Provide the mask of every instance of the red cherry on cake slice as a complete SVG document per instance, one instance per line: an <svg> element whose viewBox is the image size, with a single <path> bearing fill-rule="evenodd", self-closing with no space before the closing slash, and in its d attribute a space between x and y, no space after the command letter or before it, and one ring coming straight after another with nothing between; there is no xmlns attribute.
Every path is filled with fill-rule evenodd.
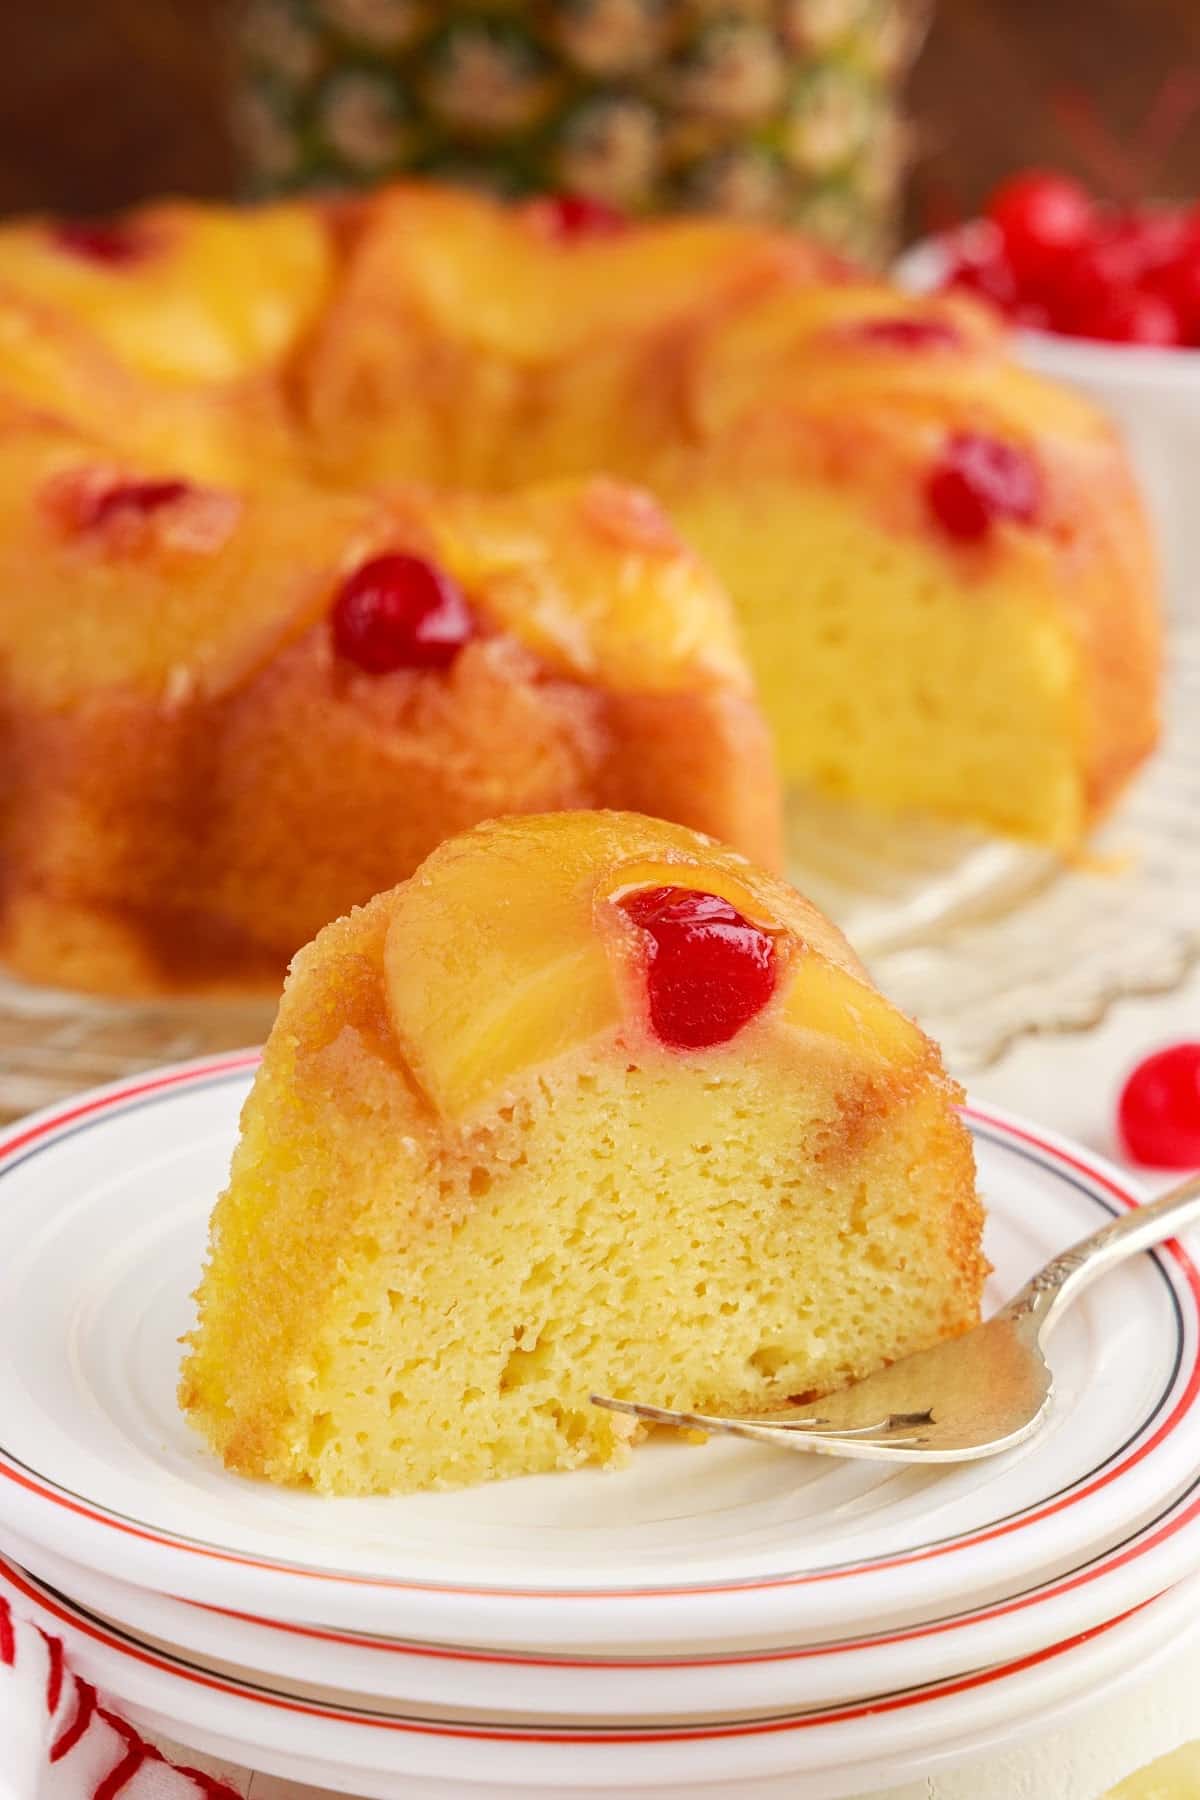
<svg viewBox="0 0 1200 1800"><path fill-rule="evenodd" d="M1162 1050L1144 1059L1130 1074L1121 1093L1118 1112L1120 1135L1130 1156L1140 1163L1161 1168L1200 1169L1200 1042L1184 1042Z"/></svg>
<svg viewBox="0 0 1200 1800"><path fill-rule="evenodd" d="M717 895L668 885L627 895L620 905L647 937L646 979L651 1026L665 1045L678 1049L708 1048L729 1041L764 1008L773 994L777 976L774 940L769 933L749 921L727 901Z"/></svg>
<svg viewBox="0 0 1200 1800"><path fill-rule="evenodd" d="M959 432L951 435L926 482L926 500L932 516L946 535L962 543L982 540L998 520L1026 524L1034 522L1041 503L1041 478L1036 463L1024 449L982 433Z"/></svg>
<svg viewBox="0 0 1200 1800"><path fill-rule="evenodd" d="M477 630L476 620L460 590L445 572L423 558L394 552L374 558L360 566L343 583L334 602L331 619L334 644L339 655L371 674L383 674L403 668L441 669L449 666Z"/></svg>
<svg viewBox="0 0 1200 1800"><path fill-rule="evenodd" d="M82 260L113 268L126 266L137 261L146 253L145 238L127 225L117 222L94 220L62 220L52 228L52 239L57 248Z"/></svg>

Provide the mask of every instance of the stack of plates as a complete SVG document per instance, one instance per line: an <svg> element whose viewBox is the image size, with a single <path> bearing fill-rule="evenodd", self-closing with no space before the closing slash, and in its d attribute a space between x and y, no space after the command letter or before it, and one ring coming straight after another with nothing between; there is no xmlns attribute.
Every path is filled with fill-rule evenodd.
<svg viewBox="0 0 1200 1800"><path fill-rule="evenodd" d="M147 1729L256 1768L366 1797L618 1790L667 1798L715 1784L738 1794L803 1792L807 1800L887 1791L1055 1727L1178 1652L1200 1607L1200 1274L1180 1244L1142 1258L1091 1290L1062 1323L1053 1347L1059 1398L1046 1431L1004 1459L927 1471L809 1458L747 1443L651 1442L622 1473L587 1471L446 1494L337 1502L239 1479L218 1468L176 1413L173 1385L212 1199L222 1183L253 1061L244 1055L138 1078L15 1127L0 1148L0 1587L18 1611L64 1639L74 1666ZM1068 1145L983 1109L972 1109L998 1300L1051 1254L1134 1201L1118 1176Z"/></svg>

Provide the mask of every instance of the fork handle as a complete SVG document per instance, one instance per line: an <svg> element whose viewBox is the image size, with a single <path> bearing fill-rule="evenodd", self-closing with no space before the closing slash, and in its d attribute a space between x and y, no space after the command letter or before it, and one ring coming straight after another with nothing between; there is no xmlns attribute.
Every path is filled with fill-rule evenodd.
<svg viewBox="0 0 1200 1800"><path fill-rule="evenodd" d="M1041 1336L1088 1285L1130 1257L1169 1238L1186 1226L1200 1221L1200 1173L1195 1174L1154 1201L1138 1206L1052 1259L1029 1280L1000 1311L1000 1316L1018 1320L1029 1317Z"/></svg>

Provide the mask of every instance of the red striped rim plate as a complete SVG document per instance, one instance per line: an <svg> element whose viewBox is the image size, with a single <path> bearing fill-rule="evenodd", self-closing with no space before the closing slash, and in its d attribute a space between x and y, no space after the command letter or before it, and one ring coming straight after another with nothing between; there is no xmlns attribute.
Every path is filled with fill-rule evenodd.
<svg viewBox="0 0 1200 1800"><path fill-rule="evenodd" d="M349 1502L285 1492L230 1477L213 1463L176 1413L173 1396L179 1332L186 1327L208 1210L222 1181L254 1057L212 1059L123 1083L25 1122L0 1141L0 1311L8 1354L0 1364L0 1526L119 1580L253 1615L491 1648L720 1651L890 1630L1005 1599L1128 1538L1187 1484L1200 1457L1200 1284L1188 1251L1174 1244L1094 1288L1059 1330L1054 1357L1061 1399L1047 1432L1006 1459L942 1471L900 1471L790 1457L745 1444L649 1445L621 1476L587 1471L459 1493ZM985 1108L972 1108L998 1299L1043 1258L1136 1199L1115 1172L1070 1145Z"/></svg>
<svg viewBox="0 0 1200 1800"><path fill-rule="evenodd" d="M268 1772L337 1785L384 1800L415 1800L414 1781L453 1781L456 1797L526 1788L565 1794L580 1786L673 1798L707 1782L747 1784L774 1777L804 1775L806 1800L822 1800L886 1786L889 1794L941 1764L1011 1748L1032 1733L1058 1726L1136 1682L1152 1682L1161 1663L1199 1658L1196 1581L1190 1581L1093 1631L953 1680L810 1710L727 1714L702 1721L669 1720L634 1726L619 1718L576 1725L534 1719L487 1717L370 1701L322 1688L281 1683L177 1653L106 1625L11 1564L0 1562L0 1590L17 1612L63 1640L73 1668L129 1709L137 1722Z"/></svg>

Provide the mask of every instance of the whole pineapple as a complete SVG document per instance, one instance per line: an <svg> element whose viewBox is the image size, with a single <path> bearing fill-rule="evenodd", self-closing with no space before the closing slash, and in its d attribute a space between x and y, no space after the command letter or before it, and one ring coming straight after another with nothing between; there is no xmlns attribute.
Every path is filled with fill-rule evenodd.
<svg viewBox="0 0 1200 1800"><path fill-rule="evenodd" d="M245 78L239 106L240 133L252 185L258 193L366 183L407 170L472 183L512 195L552 191L585 194L632 213L701 208L797 223L852 254L872 259L886 253L906 153L897 92L923 32L926 0L490 0L246 0L242 37Z"/></svg>

